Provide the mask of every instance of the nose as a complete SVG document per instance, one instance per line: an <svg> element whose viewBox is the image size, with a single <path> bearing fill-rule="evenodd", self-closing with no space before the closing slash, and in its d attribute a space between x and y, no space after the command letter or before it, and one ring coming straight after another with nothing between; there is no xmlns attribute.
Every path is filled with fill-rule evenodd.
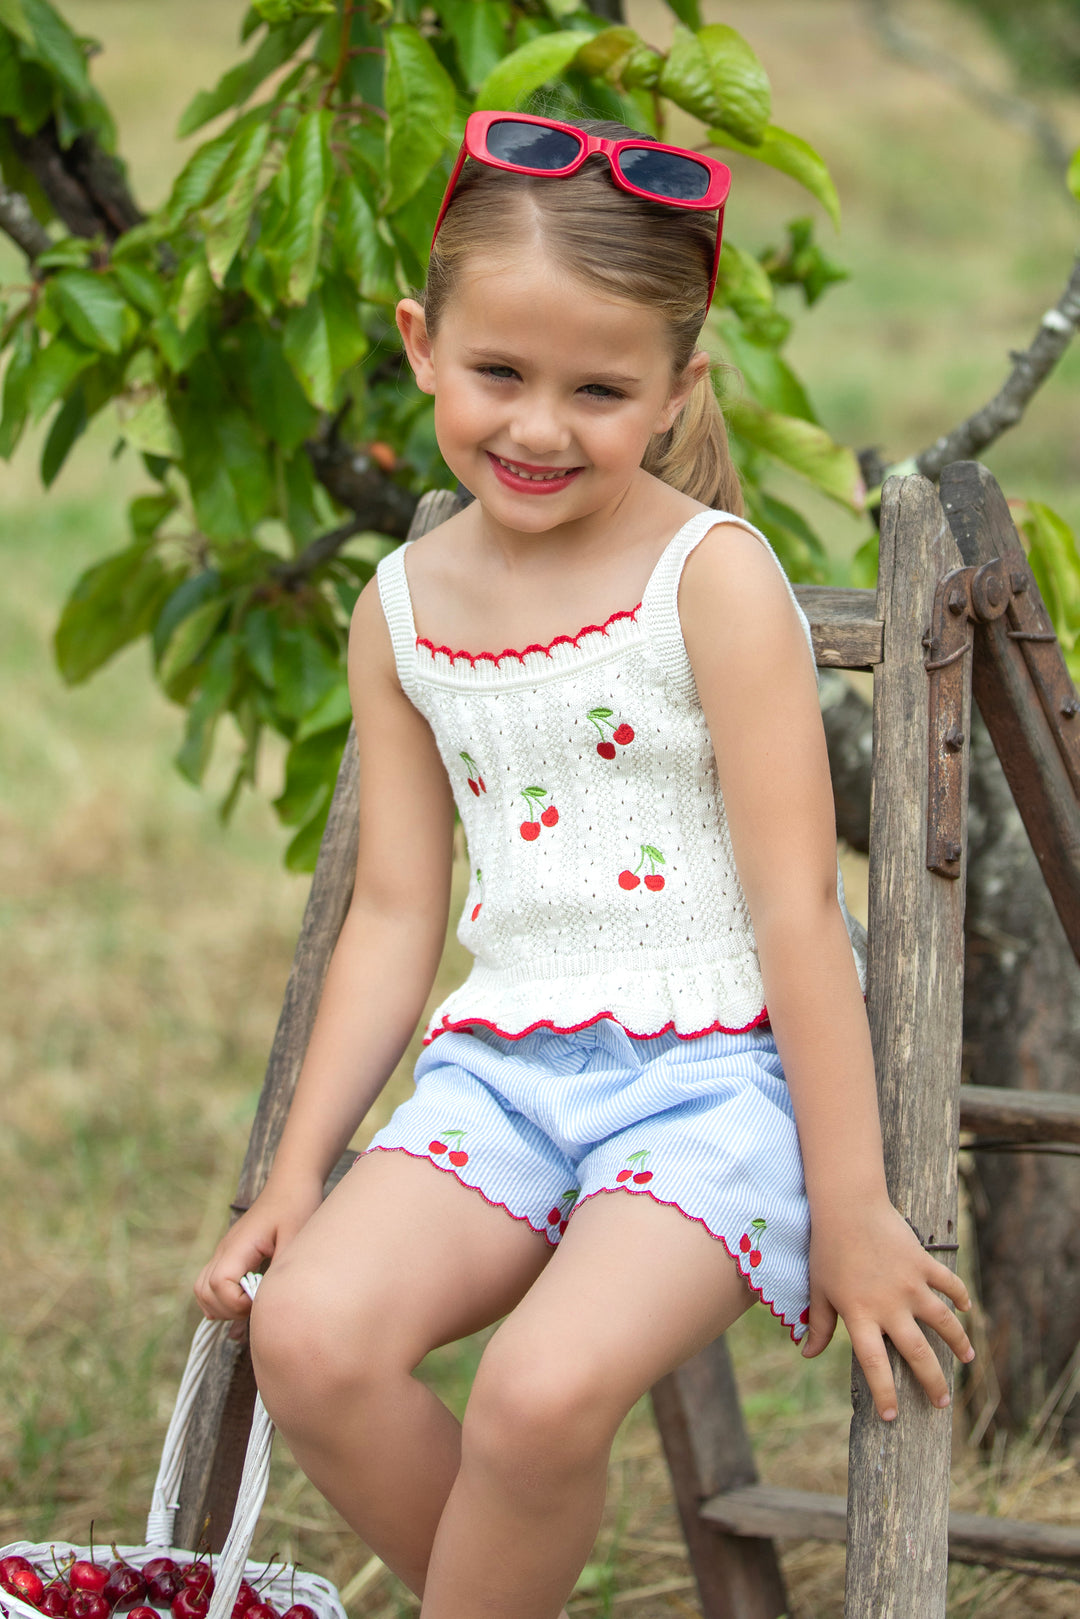
<svg viewBox="0 0 1080 1619"><path fill-rule="evenodd" d="M515 446L532 455L541 456L564 453L572 443L572 432L559 411L556 400L541 390L530 390L517 396L508 426L508 430Z"/></svg>

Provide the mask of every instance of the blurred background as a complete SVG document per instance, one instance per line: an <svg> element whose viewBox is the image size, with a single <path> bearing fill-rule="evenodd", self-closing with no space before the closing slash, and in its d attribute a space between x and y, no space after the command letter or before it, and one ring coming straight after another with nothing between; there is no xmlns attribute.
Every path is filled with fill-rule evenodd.
<svg viewBox="0 0 1080 1619"><path fill-rule="evenodd" d="M215 816L223 781L197 792L172 767L181 721L147 676L142 642L81 688L64 689L52 661L51 638L61 603L82 569L123 542L125 503L145 481L131 459L109 462L107 428L94 426L46 497L37 480L39 442L24 444L0 477L0 1230L0 1539L85 1538L92 1518L100 1540L139 1541L160 1443L194 1319L189 1284L223 1229L285 983L308 881L282 869L283 834L264 795L245 797L228 829ZM831 434L858 449L877 444L888 463L916 453L990 397L1066 281L1077 246L1077 206L1029 133L980 107L943 79L888 52L859 0L705 0L704 16L740 29L772 78L775 121L811 141L831 168L843 206L843 234L783 175L736 157L729 228L752 251L777 243L791 213L815 212L821 245L852 274L799 321L788 354ZM161 202L182 160L174 132L181 108L235 60L243 0L62 0L64 16L103 44L92 74L119 119L121 150L144 208ZM808 1368L761 1310L738 1325L733 1345L764 1478L813 1489L842 1489L846 1467L847 1342ZM609 1519L571 1611L643 1615L698 1612L647 1410L630 1418L613 1458ZM352 1584L351 1612L387 1617L416 1609L301 1479L282 1449L257 1545ZM1009 497L1042 499L1080 525L1080 346L1072 348L1016 429L984 456ZM968 1455L958 1423L957 1506L1066 1521L1080 1506L1076 1464L1015 1441L989 1457ZM969 9L944 0L895 7L909 30L1001 90L1012 85L1010 65ZM954 1568L950 1615L1075 1614L1076 1587ZM785 1559L797 1619L823 1619L842 1610L842 1556L838 1548L792 1547ZM870 527L793 482L788 492L827 540L838 577ZM474 1342L433 1358L429 1375L460 1408L479 1346ZM1039 97L1069 151L1080 142L1080 100L1063 92ZM627 20L662 47L673 25L665 6L630 0ZM405 1063L364 1133L370 1134L409 1083ZM463 968L451 941L435 1001ZM0 243L5 280L19 261Z"/></svg>

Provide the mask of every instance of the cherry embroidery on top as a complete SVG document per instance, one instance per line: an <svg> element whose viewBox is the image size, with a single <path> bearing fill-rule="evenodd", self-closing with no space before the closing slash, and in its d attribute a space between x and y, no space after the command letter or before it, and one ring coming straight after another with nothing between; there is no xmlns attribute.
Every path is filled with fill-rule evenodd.
<svg viewBox="0 0 1080 1619"><path fill-rule="evenodd" d="M561 1195L558 1204L552 1207L547 1218L547 1224L553 1229L547 1234L553 1238L558 1232L559 1236L566 1231L568 1219L580 1194L580 1188L570 1188Z"/></svg>
<svg viewBox="0 0 1080 1619"><path fill-rule="evenodd" d="M614 712L611 708L600 706L587 711L587 719L596 727L601 739L596 748L597 753L606 760L614 759L616 755L616 743L624 747L633 742L635 735L633 728L627 722L622 722L617 725L613 724ZM607 735L607 731L611 731L611 739Z"/></svg>
<svg viewBox="0 0 1080 1619"><path fill-rule="evenodd" d="M444 1129L440 1134L447 1139L434 1139L429 1144L429 1153L435 1156L447 1155L449 1163L456 1167L462 1167L468 1162L469 1156L468 1152L462 1149L461 1143L468 1132L460 1129ZM456 1147L451 1149L447 1146L450 1141L456 1142Z"/></svg>
<svg viewBox="0 0 1080 1619"><path fill-rule="evenodd" d="M627 1157L625 1161L626 1166L618 1172L615 1178L618 1183L623 1184L630 1182L636 1185L646 1185L653 1179L653 1171L645 1169L645 1164L650 1156L650 1151L646 1149L639 1149Z"/></svg>
<svg viewBox="0 0 1080 1619"><path fill-rule="evenodd" d="M756 1268L762 1261L761 1244L767 1229L767 1223L763 1218L757 1217L750 1222L749 1230L745 1232L740 1239L739 1246L741 1253L746 1256L747 1262L751 1268Z"/></svg>
<svg viewBox="0 0 1080 1619"><path fill-rule="evenodd" d="M628 892L638 887L642 880L639 874L643 865L648 861L649 869L644 876L644 885L648 890L658 892L665 887L665 877L657 870L657 866L666 864L665 858L661 851L653 845L644 843L639 846L642 853L634 870L624 869L618 876L619 886Z"/></svg>
<svg viewBox="0 0 1080 1619"><path fill-rule="evenodd" d="M526 841L533 842L540 836L541 826L552 827L556 825L559 819L559 811L553 803L547 805L540 813L537 820L536 809L549 795L547 789L539 786L530 786L521 790L520 796L525 798L529 811L529 820L521 823L519 830L522 838Z"/></svg>
<svg viewBox="0 0 1080 1619"><path fill-rule="evenodd" d="M478 866L475 874L480 893L480 900L476 903L471 912L470 920L474 922L477 920L483 903L483 882L481 870Z"/></svg>
<svg viewBox="0 0 1080 1619"><path fill-rule="evenodd" d="M474 759L465 751L461 751L459 756L464 763L468 773L468 785L473 794L478 797L487 791L481 772Z"/></svg>

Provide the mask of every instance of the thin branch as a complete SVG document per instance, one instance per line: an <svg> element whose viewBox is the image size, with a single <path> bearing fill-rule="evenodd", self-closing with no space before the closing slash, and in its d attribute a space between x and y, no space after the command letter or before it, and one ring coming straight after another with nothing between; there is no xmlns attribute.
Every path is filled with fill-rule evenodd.
<svg viewBox="0 0 1080 1619"><path fill-rule="evenodd" d="M1080 326L1080 258L1078 254L1065 289L1057 303L1044 314L1034 339L1026 350L1012 353L1013 366L1002 388L987 404L914 458L915 469L927 478L936 479L944 466L955 460L972 459L1019 421L1029 401L1053 369Z"/></svg>
<svg viewBox="0 0 1080 1619"><path fill-rule="evenodd" d="M9 188L0 181L0 227L18 246L31 262L52 247L52 240L45 228L36 218L25 195Z"/></svg>
<svg viewBox="0 0 1080 1619"><path fill-rule="evenodd" d="M336 418L327 418L319 435L305 444L315 475L339 505L354 512L361 521L362 528L402 539L406 536L419 498L394 481L363 446L350 445L338 435L346 404Z"/></svg>
<svg viewBox="0 0 1080 1619"><path fill-rule="evenodd" d="M54 119L50 118L31 136L20 131L13 119L5 118L3 122L18 159L31 171L68 233L87 238L102 236L109 244L145 218L132 196L121 163L101 147L93 135L84 131L64 147Z"/></svg>
<svg viewBox="0 0 1080 1619"><path fill-rule="evenodd" d="M271 571L272 577L287 590L294 590L304 582L315 569L332 559L348 540L371 525L363 516L356 516L337 528L318 537L293 559L288 562L275 566Z"/></svg>
<svg viewBox="0 0 1080 1619"><path fill-rule="evenodd" d="M1063 175L1068 168L1071 152L1052 119L1034 103L1016 94L1003 91L985 81L966 64L904 26L894 16L891 0L863 0L869 26L883 48L890 54L937 77L995 118L1019 128L1036 141L1047 164L1056 174Z"/></svg>

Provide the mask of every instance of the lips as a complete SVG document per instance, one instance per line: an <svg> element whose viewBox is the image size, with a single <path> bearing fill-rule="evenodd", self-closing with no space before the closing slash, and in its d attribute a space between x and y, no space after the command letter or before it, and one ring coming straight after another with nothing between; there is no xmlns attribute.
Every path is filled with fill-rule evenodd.
<svg viewBox="0 0 1080 1619"><path fill-rule="evenodd" d="M549 494L565 489L584 469L580 467L552 468L510 461L486 451L493 472L500 483L516 492L531 494Z"/></svg>

